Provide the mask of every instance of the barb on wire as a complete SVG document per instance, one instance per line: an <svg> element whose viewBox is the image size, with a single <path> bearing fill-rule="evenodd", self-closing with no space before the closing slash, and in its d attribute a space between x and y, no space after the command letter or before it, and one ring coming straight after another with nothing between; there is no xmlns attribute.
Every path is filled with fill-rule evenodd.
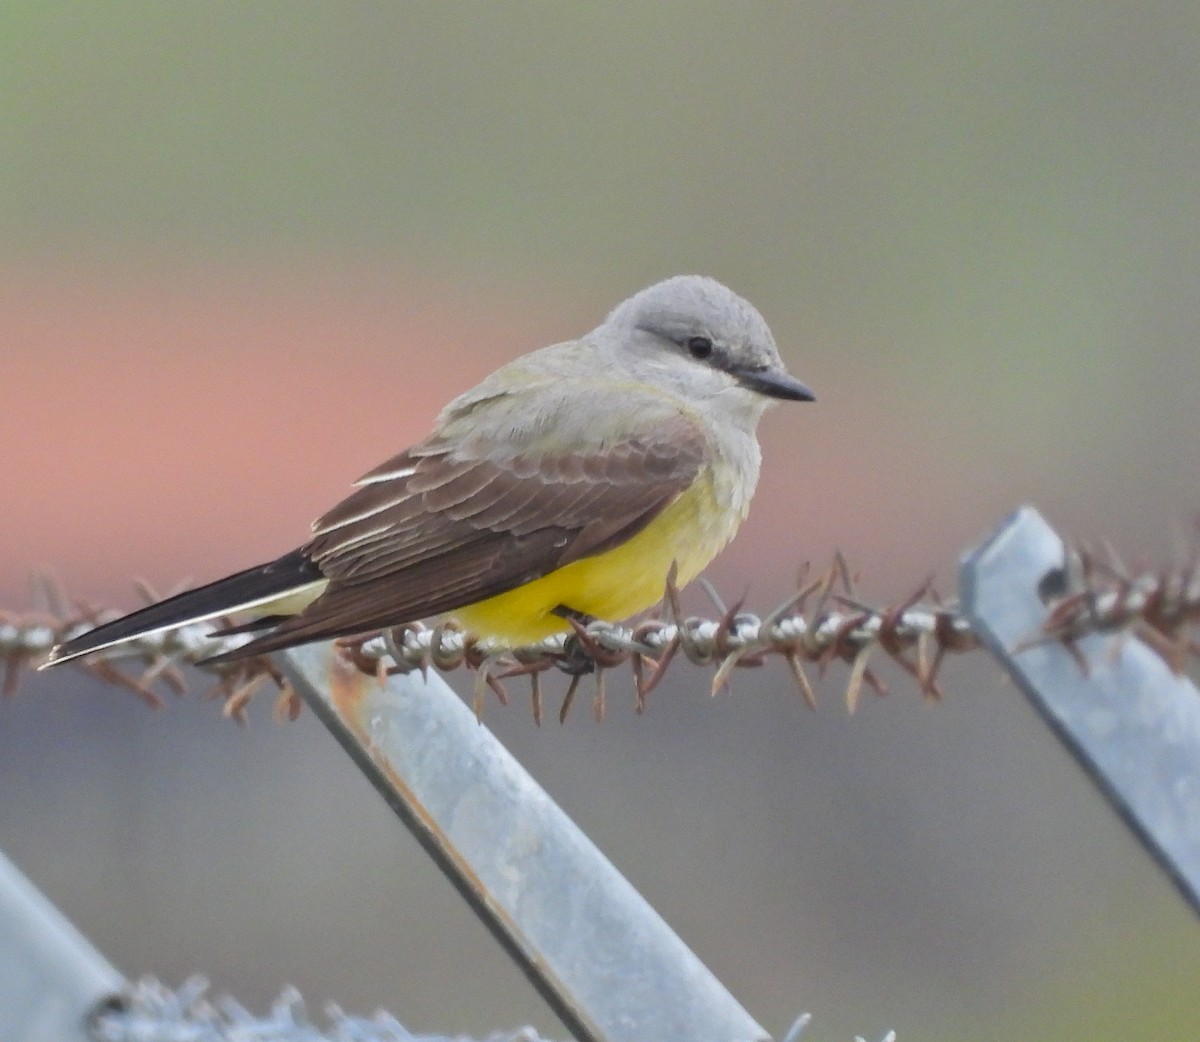
<svg viewBox="0 0 1200 1042"><path fill-rule="evenodd" d="M394 672L466 669L474 673L474 705L481 714L489 691L507 705L507 681L527 679L534 718L540 723L544 715L545 674L553 670L571 676L557 716L564 720L586 676L593 686L593 714L600 720L605 712L609 672L628 665L638 713L645 711L649 697L679 657L712 670L711 691L715 695L728 686L735 672L781 658L806 705L817 707L810 669L822 677L835 661L849 666L845 697L852 712L865 690L881 696L888 690L871 663L889 659L914 681L923 698L941 699L938 677L946 656L976 650L980 642L954 603L943 603L927 578L902 603L882 608L870 605L856 590L856 577L839 553L827 569L810 579L806 569L799 577L797 591L763 616L744 610L741 598L728 607L706 583L717 617L684 616L673 569L657 613L631 625L572 621L573 633L522 647L504 647L474 638L452 621L430 626L414 623L341 641L344 652L361 670L383 677ZM1200 557L1193 555L1183 567L1131 575L1110 549L1103 555L1077 549L1060 574L1043 579L1042 592L1050 610L1043 632L1030 635L1024 646L1055 640L1071 651L1087 633L1122 631L1148 642L1178 671L1200 648L1190 633L1200 618ZM207 622L144 638L80 659L76 664L103 681L125 687L152 706L161 706L160 686L181 694L186 684L180 667L235 648L249 638L213 632ZM55 583L42 576L36 588L37 610L23 614L0 612L0 660L4 667L3 692L13 694L24 670L42 663L54 644L114 617L116 613L71 601ZM302 705L267 657L206 668L216 679L210 695L223 700L226 714L241 722L250 699L266 685L279 689L276 715L294 719ZM146 600L158 599L144 584L140 589Z"/></svg>

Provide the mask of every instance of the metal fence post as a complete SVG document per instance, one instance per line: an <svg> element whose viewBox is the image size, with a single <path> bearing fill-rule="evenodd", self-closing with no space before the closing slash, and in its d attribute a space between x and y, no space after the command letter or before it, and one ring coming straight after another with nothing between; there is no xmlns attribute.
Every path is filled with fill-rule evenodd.
<svg viewBox="0 0 1200 1042"><path fill-rule="evenodd" d="M104 1001L121 992L125 985L124 979L24 875L0 853L0 1038L5 1042L90 1042L87 1019Z"/></svg>
<svg viewBox="0 0 1200 1042"><path fill-rule="evenodd" d="M580 1042L756 1042L769 1037L651 907L499 743L440 677L416 672L391 677L383 684L347 663L331 645L309 645L276 656L289 679L532 981Z"/></svg>
<svg viewBox="0 0 1200 1042"><path fill-rule="evenodd" d="M1074 656L1057 641L1038 642L1048 610L1037 594L1046 575L1066 567L1064 543L1034 509L1026 507L1013 514L995 534L963 561L961 580L964 608L975 630L1058 737L1196 911L1200 912L1200 693L1187 677L1173 672L1159 654L1127 633L1093 634L1078 640Z"/></svg>

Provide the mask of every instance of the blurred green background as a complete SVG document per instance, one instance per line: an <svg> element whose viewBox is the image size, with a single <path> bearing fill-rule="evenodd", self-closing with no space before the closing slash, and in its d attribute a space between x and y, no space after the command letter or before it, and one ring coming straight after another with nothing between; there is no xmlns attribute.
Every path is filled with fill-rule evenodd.
<svg viewBox="0 0 1200 1042"><path fill-rule="evenodd" d="M587 330L630 291L677 271L712 273L754 301L770 321L790 368L819 392L816 405L776 410L764 423L765 472L751 520L710 574L722 591L764 611L787 593L800 563L844 550L870 600L898 601L933 571L951 594L959 554L1025 501L1073 537L1110 539L1135 561L1169 561L1197 510L1200 258L1200 7L1193 3L907 4L200 3L6 4L0 11L0 479L5 487L0 606L25 608L30 569L52 564L74 594L132 607L131 578L204 580L291 548L354 477L425 432L440 404L513 354ZM679 669L638 719L614 680L608 723L534 727L523 707L490 708L487 720L764 1025L778 1034L801 1007L817 1014L812 1038L1007 1039L1186 1038L1196 1021L1200 931L1190 913L994 667L977 655L945 670L946 703L928 708L899 676L889 699L845 713L839 668L820 685L821 711L805 711L778 667L736 677L732 694L709 700L706 675ZM241 731L196 697L156 714L76 673L32 677L0 712L0 844L124 972L178 980L197 970L260 1010L284 981L359 1013L384 1005L413 1029L474 1032L527 1021L563 1033L312 718L276 727L263 705Z"/></svg>

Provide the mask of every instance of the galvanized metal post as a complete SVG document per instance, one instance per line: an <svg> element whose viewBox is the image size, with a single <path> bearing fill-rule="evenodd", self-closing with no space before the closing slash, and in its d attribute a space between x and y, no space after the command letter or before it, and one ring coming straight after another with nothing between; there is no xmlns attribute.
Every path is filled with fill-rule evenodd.
<svg viewBox="0 0 1200 1042"><path fill-rule="evenodd" d="M103 1002L123 991L125 980L15 866L0 853L0 1038L6 1042L91 1042L87 1019Z"/></svg>
<svg viewBox="0 0 1200 1042"><path fill-rule="evenodd" d="M1066 567L1064 543L1034 509L1025 507L1012 515L990 539L964 559L961 572L963 604L972 626L1070 752L1195 909L1200 913L1200 693L1186 677L1174 674L1159 654L1127 634L1087 636L1078 643L1079 660L1056 642L1029 644L1040 635L1048 610L1039 597L1039 585L1049 572Z"/></svg>
<svg viewBox="0 0 1200 1042"><path fill-rule="evenodd" d="M291 681L580 1042L755 1042L769 1037L650 906L522 768L438 675L400 674L382 684L343 661L330 645L312 645L278 654L277 660Z"/></svg>

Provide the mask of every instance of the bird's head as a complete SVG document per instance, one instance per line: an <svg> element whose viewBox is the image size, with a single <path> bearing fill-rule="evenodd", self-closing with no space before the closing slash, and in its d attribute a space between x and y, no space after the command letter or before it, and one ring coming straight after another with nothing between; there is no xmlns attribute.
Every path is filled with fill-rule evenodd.
<svg viewBox="0 0 1200 1042"><path fill-rule="evenodd" d="M650 286L618 305L591 337L615 355L614 360L636 376L663 381L679 394L703 400L732 391L752 392L758 412L771 400L812 401L815 397L807 387L787 372L770 330L758 309L716 280L704 276L688 275L673 277Z"/></svg>

